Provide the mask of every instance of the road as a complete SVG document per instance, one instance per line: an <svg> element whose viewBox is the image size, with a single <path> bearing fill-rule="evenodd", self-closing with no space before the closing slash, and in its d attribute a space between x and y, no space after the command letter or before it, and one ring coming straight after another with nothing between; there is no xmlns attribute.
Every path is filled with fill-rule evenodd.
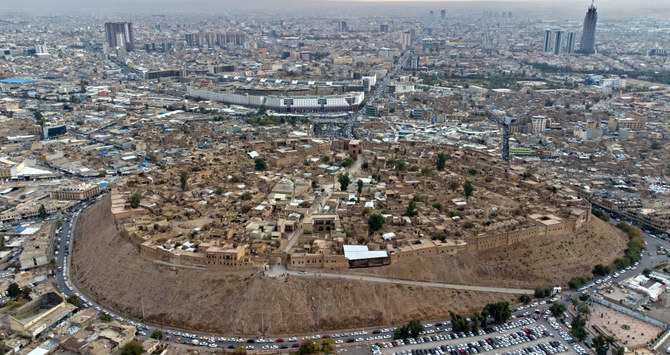
<svg viewBox="0 0 670 355"><path fill-rule="evenodd" d="M496 287L450 284L434 282L426 282L378 277L346 274L338 274L318 272L290 271L286 271L289 275L307 277L333 278L357 281L365 281L383 283L400 284L415 286L451 289L501 293L522 294L526 294L530 295L534 294L534 290Z"/></svg>

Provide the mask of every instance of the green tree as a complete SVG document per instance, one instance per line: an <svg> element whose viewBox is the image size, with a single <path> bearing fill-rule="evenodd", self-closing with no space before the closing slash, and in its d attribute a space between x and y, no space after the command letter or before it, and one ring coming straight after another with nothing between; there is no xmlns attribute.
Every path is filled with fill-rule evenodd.
<svg viewBox="0 0 670 355"><path fill-rule="evenodd" d="M255 158L255 170L258 171L265 171L267 168L267 164L265 160L261 158L257 158L256 160Z"/></svg>
<svg viewBox="0 0 670 355"><path fill-rule="evenodd" d="M9 298L15 299L21 294L21 290L17 283L10 283L7 290Z"/></svg>
<svg viewBox="0 0 670 355"><path fill-rule="evenodd" d="M298 353L300 355L315 354L316 352L316 348L314 342L310 339L305 339L301 344L299 348Z"/></svg>
<svg viewBox="0 0 670 355"><path fill-rule="evenodd" d="M442 171L445 170L447 157L445 153L439 153L437 158L436 167L438 171Z"/></svg>
<svg viewBox="0 0 670 355"><path fill-rule="evenodd" d="M549 309L553 316L557 318L559 318L564 314L566 310L566 306L563 303L559 302L554 302Z"/></svg>
<svg viewBox="0 0 670 355"><path fill-rule="evenodd" d="M104 322L110 322L111 320L111 316L109 314L105 313L101 313L100 318L101 321Z"/></svg>
<svg viewBox="0 0 670 355"><path fill-rule="evenodd" d="M431 171L430 167L426 166L425 166L421 168L421 175L426 177L431 175Z"/></svg>
<svg viewBox="0 0 670 355"><path fill-rule="evenodd" d="M574 318L573 319L571 323L571 334L580 341L584 341L587 337L588 335L587 331L585 327L586 323L586 319L581 316L582 315L579 315Z"/></svg>
<svg viewBox="0 0 670 355"><path fill-rule="evenodd" d="M527 295L524 294L519 297L519 301L525 304L529 304L531 300L531 298Z"/></svg>
<svg viewBox="0 0 670 355"><path fill-rule="evenodd" d="M438 210L438 211L442 211L443 206L442 205L440 202L436 202L434 203L433 203L432 207Z"/></svg>
<svg viewBox="0 0 670 355"><path fill-rule="evenodd" d="M121 355L140 355L145 352L144 351L142 344L137 341L133 340L125 345L121 350Z"/></svg>
<svg viewBox="0 0 670 355"><path fill-rule="evenodd" d="M185 191L186 189L187 184L189 176L189 174L187 171L183 170L181 171L180 172L180 186L182 191Z"/></svg>
<svg viewBox="0 0 670 355"><path fill-rule="evenodd" d="M484 308L484 312L494 318L495 324L502 324L508 321L511 317L512 313L508 302L503 301L501 302L487 304Z"/></svg>
<svg viewBox="0 0 670 355"><path fill-rule="evenodd" d="M609 345L607 343L605 339L602 335L599 335L593 338L593 344L597 355L607 355L609 349Z"/></svg>
<svg viewBox="0 0 670 355"><path fill-rule="evenodd" d="M34 113L33 111L33 116L37 124L38 124L42 127L45 125L46 121L43 115L40 111L35 111Z"/></svg>
<svg viewBox="0 0 670 355"><path fill-rule="evenodd" d="M326 338L321 340L321 352L322 352L326 354L333 354L335 349L335 340L332 338Z"/></svg>
<svg viewBox="0 0 670 355"><path fill-rule="evenodd" d="M218 195L222 195L224 192L224 188L222 186L218 186L215 191L216 194Z"/></svg>
<svg viewBox="0 0 670 355"><path fill-rule="evenodd" d="M357 182L357 191L359 195L362 193L363 186L363 182L360 178Z"/></svg>
<svg viewBox="0 0 670 355"><path fill-rule="evenodd" d="M419 337L420 333L424 331L424 327L419 320L415 319L409 321L406 325L409 331L410 336L414 338Z"/></svg>
<svg viewBox="0 0 670 355"><path fill-rule="evenodd" d="M662 148L662 147L661 143L655 140L653 140L651 144L651 149L657 150Z"/></svg>
<svg viewBox="0 0 670 355"><path fill-rule="evenodd" d="M450 187L452 191L456 191L460 185L458 181L451 181L450 183Z"/></svg>
<svg viewBox="0 0 670 355"><path fill-rule="evenodd" d="M477 175L478 171L476 169L472 168L468 170L468 175L473 176Z"/></svg>
<svg viewBox="0 0 670 355"><path fill-rule="evenodd" d="M158 330L154 330L151 335L151 338L158 340L162 340L163 338L163 333L162 331L157 329Z"/></svg>
<svg viewBox="0 0 670 355"><path fill-rule="evenodd" d="M449 311L451 321L452 325L452 330L455 332L466 332L470 331L470 325L468 321L463 317L454 313L451 311Z"/></svg>
<svg viewBox="0 0 670 355"><path fill-rule="evenodd" d="M263 105L261 105L258 110L257 113L257 115L261 116L266 114L267 110L267 107Z"/></svg>
<svg viewBox="0 0 670 355"><path fill-rule="evenodd" d="M473 195L472 194L474 190L474 188L471 182L471 181L467 180L463 186L464 192L465 197L466 195L466 199Z"/></svg>
<svg viewBox="0 0 670 355"><path fill-rule="evenodd" d="M414 200L410 200L408 205L406 209L405 216L412 217L414 217L418 215L418 212L416 208L416 203Z"/></svg>
<svg viewBox="0 0 670 355"><path fill-rule="evenodd" d="M343 161L343 162L341 166L345 168L350 166L353 165L354 160L350 156Z"/></svg>
<svg viewBox="0 0 670 355"><path fill-rule="evenodd" d="M591 310L590 309L587 305L584 305L580 307L579 306L578 311L579 315L584 316L586 319L591 314Z"/></svg>
<svg viewBox="0 0 670 355"><path fill-rule="evenodd" d="M406 168L406 162L403 160L399 160L398 162L397 160L396 167L397 171L404 171Z"/></svg>
<svg viewBox="0 0 670 355"><path fill-rule="evenodd" d="M26 286L21 290L21 296L22 298L26 298L32 291L32 289L30 287Z"/></svg>
<svg viewBox="0 0 670 355"><path fill-rule="evenodd" d="M595 265L592 271L593 274L597 276L604 276L610 273L610 268L601 264L596 264L598 265Z"/></svg>
<svg viewBox="0 0 670 355"><path fill-rule="evenodd" d="M643 273L644 276L649 277L650 273L651 275L651 270L647 268L645 268L642 273Z"/></svg>
<svg viewBox="0 0 670 355"><path fill-rule="evenodd" d="M81 302L78 296L74 295L71 295L65 300L69 303L77 307L77 308L81 308Z"/></svg>
<svg viewBox="0 0 670 355"><path fill-rule="evenodd" d="M253 194L251 192L247 191L241 195L241 200L248 201L246 200L251 200L253 198Z"/></svg>
<svg viewBox="0 0 670 355"><path fill-rule="evenodd" d="M619 346L619 347L613 349L613 355L625 355L625 350L623 346Z"/></svg>
<svg viewBox="0 0 670 355"><path fill-rule="evenodd" d="M42 204L41 203L38 209L38 214L39 218L43 219L47 217L47 212L45 206Z"/></svg>
<svg viewBox="0 0 670 355"><path fill-rule="evenodd" d="M367 222L369 229L370 234L372 234L377 231L382 229L383 226L385 222L385 220L383 216L379 214L373 214L371 215L370 215Z"/></svg>
<svg viewBox="0 0 670 355"><path fill-rule="evenodd" d="M479 312L474 312L470 317L470 318L472 325L472 330L476 332L479 327L485 320L484 316Z"/></svg>
<svg viewBox="0 0 670 355"><path fill-rule="evenodd" d="M141 194L138 192L136 192L132 194L130 198L130 207L134 209L139 207L140 206L141 198Z"/></svg>
<svg viewBox="0 0 670 355"><path fill-rule="evenodd" d="M341 173L338 178L338 182L340 183L340 187L341 191L346 191L351 181L350 182L350 178L347 173Z"/></svg>

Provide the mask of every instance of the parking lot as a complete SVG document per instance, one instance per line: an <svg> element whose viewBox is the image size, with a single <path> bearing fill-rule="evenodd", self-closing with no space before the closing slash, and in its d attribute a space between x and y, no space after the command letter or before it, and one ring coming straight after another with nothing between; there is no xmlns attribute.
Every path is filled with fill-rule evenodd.
<svg viewBox="0 0 670 355"><path fill-rule="evenodd" d="M514 354L527 348L531 353L544 354L550 354L573 351L572 347L563 339L557 335L555 330L548 326L546 320L541 319L537 321L532 318L520 318L503 325L491 326L484 330L466 333L458 333L451 332L450 325L446 324L441 330L447 332L438 332L406 340L382 342L373 347L373 354L418 355L470 354L483 353ZM428 331L437 329L426 328Z"/></svg>

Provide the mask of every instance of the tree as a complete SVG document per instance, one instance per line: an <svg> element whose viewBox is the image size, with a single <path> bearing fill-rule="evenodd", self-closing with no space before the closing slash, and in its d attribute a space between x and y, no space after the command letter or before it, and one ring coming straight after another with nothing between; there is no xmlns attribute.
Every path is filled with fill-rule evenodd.
<svg viewBox="0 0 670 355"><path fill-rule="evenodd" d="M605 339L602 335L599 335L593 338L593 344L597 355L607 355L609 347Z"/></svg>
<svg viewBox="0 0 670 355"><path fill-rule="evenodd" d="M253 198L253 194L251 192L247 191L241 195L241 200L248 201L246 200L251 200Z"/></svg>
<svg viewBox="0 0 670 355"><path fill-rule="evenodd" d="M344 173L340 175L339 174L338 181L340 183L340 187L341 191L346 191L351 181L350 178L347 173Z"/></svg>
<svg viewBox="0 0 670 355"><path fill-rule="evenodd" d="M585 329L586 322L585 318L584 318L580 315L579 315L573 319L571 323L571 334L576 338L581 341L584 341L587 337L588 336L586 328Z"/></svg>
<svg viewBox="0 0 670 355"><path fill-rule="evenodd" d="M527 295L524 294L519 297L519 301L525 304L529 304L531 300L531 298Z"/></svg>
<svg viewBox="0 0 670 355"><path fill-rule="evenodd" d="M419 336L424 330L424 327L419 320L415 319L412 319L414 320L410 320L407 324L407 327L411 336L415 338Z"/></svg>
<svg viewBox="0 0 670 355"><path fill-rule="evenodd" d="M445 170L447 157L445 153L439 153L438 156L436 164L436 167L438 171L442 171Z"/></svg>
<svg viewBox="0 0 670 355"><path fill-rule="evenodd" d="M133 340L125 345L122 349L121 351L121 355L140 355L145 352L144 351L142 344L137 341Z"/></svg>
<svg viewBox="0 0 670 355"><path fill-rule="evenodd" d="M261 158L257 158L256 160L255 158L255 170L260 171L265 171L267 168L267 164L265 160Z"/></svg>
<svg viewBox="0 0 670 355"><path fill-rule="evenodd" d="M453 332L466 332L470 331L470 325L468 321L463 317L459 315L455 314L451 311L449 311L452 327Z"/></svg>
<svg viewBox="0 0 670 355"><path fill-rule="evenodd" d="M452 191L455 191L460 185L458 181L451 181L450 183L450 187Z"/></svg>
<svg viewBox="0 0 670 355"><path fill-rule="evenodd" d="M642 273L643 273L644 276L649 277L650 273L651 275L651 270L647 268L645 268Z"/></svg>
<svg viewBox="0 0 670 355"><path fill-rule="evenodd" d="M157 329L158 330L154 330L151 335L151 338L158 340L162 340L163 338L163 332Z"/></svg>
<svg viewBox="0 0 670 355"><path fill-rule="evenodd" d="M361 194L362 192L363 186L363 182L360 178L357 182L357 190L358 194Z"/></svg>
<svg viewBox="0 0 670 355"><path fill-rule="evenodd" d="M586 318L591 314L591 310L590 309L587 305L584 305L580 307L579 306L578 311L579 315L583 316Z"/></svg>
<svg viewBox="0 0 670 355"><path fill-rule="evenodd" d="M403 160L399 160L398 162L397 160L396 167L397 171L404 171L406 167L406 162Z"/></svg>
<svg viewBox="0 0 670 355"><path fill-rule="evenodd" d="M478 171L476 169L472 168L468 170L468 175L473 176L477 175Z"/></svg>
<svg viewBox="0 0 670 355"><path fill-rule="evenodd" d="M481 323L485 323L485 317L479 312L474 312L470 317L470 319L472 323L472 331L476 331L481 324L483 326L486 325Z"/></svg>
<svg viewBox="0 0 670 355"><path fill-rule="evenodd" d="M623 346L619 346L618 348L614 348L613 351L613 355L625 355L625 350Z"/></svg>
<svg viewBox="0 0 670 355"><path fill-rule="evenodd" d="M136 192L132 194L130 198L130 207L134 209L139 207L141 200L141 194L138 192Z"/></svg>
<svg viewBox="0 0 670 355"><path fill-rule="evenodd" d="M298 351L298 354L301 355L313 354L316 353L316 348L314 342L310 339L305 339L301 344Z"/></svg>
<svg viewBox="0 0 670 355"><path fill-rule="evenodd" d="M257 113L257 115L261 116L266 114L267 110L267 107L263 105L261 105L258 110Z"/></svg>
<svg viewBox="0 0 670 355"><path fill-rule="evenodd" d="M25 298L31 293L32 289L30 287L26 286L21 290L21 297L24 298Z"/></svg>
<svg viewBox="0 0 670 355"><path fill-rule="evenodd" d="M37 123L38 124L43 127L45 125L46 121L43 115L40 111L36 111L32 114L34 118Z"/></svg>
<svg viewBox="0 0 670 355"><path fill-rule="evenodd" d="M436 202L434 203L433 203L432 207L438 210L438 211L442 211L443 206L442 205L440 202Z"/></svg>
<svg viewBox="0 0 670 355"><path fill-rule="evenodd" d="M549 309L553 316L557 318L559 318L564 314L566 310L566 306L562 303L558 302L554 302Z"/></svg>
<svg viewBox="0 0 670 355"><path fill-rule="evenodd" d="M494 318L495 324L502 324L508 321L511 317L512 313L508 302L504 301L500 302L488 304L484 307L484 311L489 315Z"/></svg>
<svg viewBox="0 0 670 355"><path fill-rule="evenodd" d="M189 177L189 173L186 171L182 170L181 172L180 170L180 186L182 191L185 191L187 183Z"/></svg>
<svg viewBox="0 0 670 355"><path fill-rule="evenodd" d="M416 203L414 200L410 200L405 213L405 216L412 217L414 217L418 215L418 211L416 209Z"/></svg>
<svg viewBox="0 0 670 355"><path fill-rule="evenodd" d="M367 223L368 225L370 234L372 234L377 231L382 229L383 226L385 222L385 220L383 216L379 214L372 214L368 219Z"/></svg>
<svg viewBox="0 0 670 355"><path fill-rule="evenodd" d="M9 298L15 299L21 294L21 290L19 286L15 283L10 283L7 290Z"/></svg>
<svg viewBox="0 0 670 355"><path fill-rule="evenodd" d="M610 273L610 268L601 264L596 264L598 265L595 265L592 271L593 274L597 276L604 276Z"/></svg>
<svg viewBox="0 0 670 355"><path fill-rule="evenodd" d="M651 149L657 150L662 148L662 147L661 143L655 140L653 141L652 141L651 145Z"/></svg>
<svg viewBox="0 0 670 355"><path fill-rule="evenodd" d="M466 195L466 199L473 195L472 194L474 190L474 188L471 182L471 181L467 180L463 186L464 192L465 197Z"/></svg>
<svg viewBox="0 0 670 355"><path fill-rule="evenodd" d="M65 300L69 303L77 307L77 308L81 308L81 302L78 296L74 295L71 295Z"/></svg>
<svg viewBox="0 0 670 355"><path fill-rule="evenodd" d="M430 167L426 166L425 166L421 168L421 175L424 176L430 176L431 172L431 171Z"/></svg>
<svg viewBox="0 0 670 355"><path fill-rule="evenodd" d="M100 320L103 322L109 322L111 321L111 317L110 315L106 313L102 313L100 316Z"/></svg>
<svg viewBox="0 0 670 355"><path fill-rule="evenodd" d="M353 158L349 157L345 159L341 165L342 167L346 168L352 165L354 161Z"/></svg>
<svg viewBox="0 0 670 355"><path fill-rule="evenodd" d="M38 212L39 218L43 219L47 217L47 212L45 206L42 204L41 203L38 209Z"/></svg>

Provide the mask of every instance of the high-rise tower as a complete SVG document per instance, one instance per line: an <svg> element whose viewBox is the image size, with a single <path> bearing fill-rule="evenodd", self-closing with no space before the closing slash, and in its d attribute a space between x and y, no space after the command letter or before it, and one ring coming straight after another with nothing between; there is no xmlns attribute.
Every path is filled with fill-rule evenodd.
<svg viewBox="0 0 670 355"><path fill-rule="evenodd" d="M552 36L551 35L551 30L545 30L545 35L543 48L543 52L551 52L551 44L552 46L551 40Z"/></svg>
<svg viewBox="0 0 670 355"><path fill-rule="evenodd" d="M124 48L128 51L132 51L134 46L133 32L132 27L132 22L109 22L105 24L105 31L107 44L110 49L118 47Z"/></svg>
<svg viewBox="0 0 670 355"><path fill-rule="evenodd" d="M597 13L596 9L592 0L592 3L587 12L585 17L583 26L583 30L580 43L580 52L584 54L591 54L595 53L595 35L597 19Z"/></svg>
<svg viewBox="0 0 670 355"><path fill-rule="evenodd" d="M574 52L575 32L569 32L568 35L567 43L566 48L566 53L568 53L570 54Z"/></svg>
<svg viewBox="0 0 670 355"><path fill-rule="evenodd" d="M553 52L556 56L557 55L561 54L562 48L563 36L563 32L559 30L557 30L556 32L555 30L554 41Z"/></svg>

